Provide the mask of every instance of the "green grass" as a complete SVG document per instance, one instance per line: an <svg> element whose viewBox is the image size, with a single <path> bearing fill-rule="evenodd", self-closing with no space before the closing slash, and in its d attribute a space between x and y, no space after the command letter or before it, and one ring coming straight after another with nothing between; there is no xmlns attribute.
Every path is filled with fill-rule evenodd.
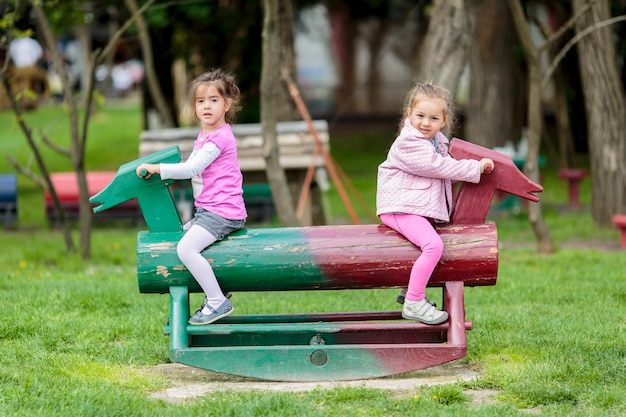
<svg viewBox="0 0 626 417"><path fill-rule="evenodd" d="M131 101L127 103L117 103L112 106L107 106L94 112L89 127L86 154L86 168L91 171L106 170L117 170L119 166L138 155L138 141L141 128L141 118L137 104ZM69 149L70 139L70 129L67 110L61 106L46 105L34 111L24 113L24 119L33 133L34 139L40 148L49 172L73 171L71 161L68 157L59 154L42 144L42 134L58 146ZM0 173L15 172L5 155L10 155L21 164L39 173L34 157L11 111L0 111ZM18 179L20 224L25 227L42 227L46 225L43 198L43 192L29 179L19 174Z"/></svg>
<svg viewBox="0 0 626 417"><path fill-rule="evenodd" d="M395 392L357 387L297 393L217 391L179 405L152 398L149 394L170 386L167 377L151 371L153 366L169 362L169 339L161 333L168 311L168 296L138 294L135 260L137 226L99 226L94 230L90 262L64 252L61 234L46 227L38 194L23 177L20 181L20 229L0 232L0 263L4 268L0 280L0 299L3 315L0 325L0 416L185 416L208 415L245 416L523 416L533 414L559 416L626 416L626 287L623 272L626 268L626 256L619 250L568 248L565 243L579 241L618 242L617 231L595 227L588 212L562 210L567 190L548 167L544 173L543 213L557 245L564 247L552 255L539 255L532 249L533 235L524 214L495 217L500 240L513 248L501 250L497 286L468 288L465 295L467 318L473 321L473 330L468 333L468 355L461 362L477 370L479 377L474 381ZM397 308L394 290L298 292L285 297L282 293L241 293L234 296L238 314L252 314L262 311L278 313ZM98 169L113 169L136 156L139 118L136 108L104 107L98 115L104 123L92 130L88 166ZM333 155L366 200L373 203L376 167L393 137L394 125L386 135L386 130L331 136ZM3 132L0 151L27 160L23 138ZM480 406L471 404L467 389L496 391L496 402ZM333 186L328 198L335 221L348 218ZM46 108L29 115L34 120L55 120L55 109ZM582 183L582 201L589 204L589 181ZM61 161L53 159L53 170L68 169ZM7 113L0 113L1 126L12 120ZM436 289L429 289L433 299L441 295ZM0 160L0 173L10 169Z"/></svg>

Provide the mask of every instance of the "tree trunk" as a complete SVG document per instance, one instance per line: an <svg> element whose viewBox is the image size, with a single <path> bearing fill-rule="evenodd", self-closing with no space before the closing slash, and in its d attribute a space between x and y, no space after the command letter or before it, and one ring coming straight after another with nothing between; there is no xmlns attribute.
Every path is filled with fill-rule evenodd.
<svg viewBox="0 0 626 417"><path fill-rule="evenodd" d="M90 257L90 243L92 216L86 173L85 160L85 151L88 135L89 121L95 86L95 67L101 63L101 59L109 54L125 29L126 25L113 35L106 46L102 51L96 51L91 54L83 79L85 84L81 86L83 90L85 111L81 121L79 117L75 94L70 85L68 74L56 45L56 41L48 20L41 3L33 0L31 2L34 13L45 38L47 46L53 57L55 68L62 80L64 98L68 108L68 116L70 128L70 149L63 154L70 155L73 169L77 177L79 192L79 234L81 255L84 260ZM128 25L149 7L155 0L149 0L143 5L141 10L137 10L126 24ZM50 186L49 176L45 182Z"/></svg>
<svg viewBox="0 0 626 417"><path fill-rule="evenodd" d="M617 66L616 54L611 27L596 30L581 39L577 44L582 85L587 117L589 151L591 161L592 199L592 217L599 226L611 226L611 216L618 213L626 213L626 136L626 106L624 96L624 89ZM575 24L578 32L586 28L610 17L609 0L600 0L591 3L591 9ZM573 0L574 14L590 2L586 0Z"/></svg>
<svg viewBox="0 0 626 417"><path fill-rule="evenodd" d="M541 82L540 62L538 59L528 64L529 79L528 108L527 106L528 118L528 131L527 136L528 144L528 148L524 166L524 173L533 181L540 184L540 172L538 163L540 146L543 129L543 116ZM537 241L537 249L539 253L553 253L555 249L551 235L542 215L541 201L529 205L529 220L534 231Z"/></svg>
<svg viewBox="0 0 626 417"><path fill-rule="evenodd" d="M78 114L74 98L74 94L69 79L69 75L57 46L55 38L41 4L36 2L32 2L33 11L42 32L48 48L52 55L55 69L61 79L63 90L63 94L68 110L68 118L70 126L70 149L68 153L71 158L73 167L76 167L76 158L83 154L80 148L80 143L78 139L79 124L78 119ZM66 236L66 246L69 252L73 252L75 248L70 232L69 224L62 224L65 233L70 235ZM81 189L81 183L79 177L79 192L86 192L86 179L83 174L83 184ZM52 185L47 171L44 171L45 181L52 190ZM55 207L60 208L60 202L55 202ZM64 214L58 217L62 220L66 218ZM82 194L79 193L79 199Z"/></svg>
<svg viewBox="0 0 626 417"><path fill-rule="evenodd" d="M172 116L171 111L160 87L154 64L153 53L149 31L143 15L139 15L136 21L143 59L146 82L148 89L160 117L163 128L173 128L176 124ZM137 0L125 0L126 5L132 14L136 13L138 9Z"/></svg>
<svg viewBox="0 0 626 417"><path fill-rule="evenodd" d="M522 94L524 84L519 81L523 79L520 69L515 64L513 42L517 39L509 9L501 0L484 0L477 14L476 23L476 34L470 46L470 77L469 98L465 109L464 134L467 140L488 148L505 145L508 141L515 146L519 141L525 113L515 110L523 107Z"/></svg>
<svg viewBox="0 0 626 417"><path fill-rule="evenodd" d="M80 91L83 91L87 88L89 73L86 69L89 61L89 57L92 49L91 35L89 28L86 24L79 24L73 30L79 45L79 60L80 64L79 66L82 70L77 81Z"/></svg>
<svg viewBox="0 0 626 417"><path fill-rule="evenodd" d="M280 62L281 68L277 68L277 77L282 68L286 68L292 79L297 80L296 62L294 44L294 13L291 1L279 1L279 22ZM278 121L289 121L301 119L297 107L291 97L286 83L280 81L278 92L278 100L276 109Z"/></svg>
<svg viewBox="0 0 626 417"><path fill-rule="evenodd" d="M540 176L538 163L541 138L543 130L543 115L541 85L542 78L541 74L539 50L535 46L531 37L530 30L526 17L519 0L507 0L519 38L523 47L528 69L528 103L527 107L528 115L528 149L525 161L524 172L532 181L539 183ZM542 215L541 202L529 205L529 219L537 240L537 250L541 253L553 253L555 249L551 236Z"/></svg>
<svg viewBox="0 0 626 417"><path fill-rule="evenodd" d="M454 94L457 90L461 75L466 65L469 55L469 46L473 39L475 15L482 0L434 0L434 9L424 41L414 66L416 70L416 80L420 82L429 82L445 87Z"/></svg>
<svg viewBox="0 0 626 417"><path fill-rule="evenodd" d="M76 249L72 237L71 230L64 211L63 210L57 193L52 185L49 172L39 147L32 134L32 130L27 126L23 116L22 110L12 90L12 86L4 67L0 72L0 79L11 105L13 112L31 150L38 167L46 188L50 191L58 221L63 235L65 245L68 252L73 253Z"/></svg>
<svg viewBox="0 0 626 417"><path fill-rule="evenodd" d="M378 61L380 58L382 48L383 50L385 36L388 32L389 26L389 22L387 18L381 16L372 26L372 31L368 37L368 55L369 59L367 77L367 100L371 103L377 103L381 102L381 75Z"/></svg>
<svg viewBox="0 0 626 417"><path fill-rule="evenodd" d="M288 0L263 0L264 10L264 21L262 37L263 46L262 67L260 87L261 97L261 119L263 138L263 151L266 164L266 175L272 191L273 201L279 219L284 226L297 226L298 222L295 215L295 210L292 197L289 189L285 173L280 164L276 127L278 117L276 104L278 97L280 68L281 70L279 7L279 1L290 1Z"/></svg>
<svg viewBox="0 0 626 417"><path fill-rule="evenodd" d="M358 37L358 25L355 19L350 18L350 12L347 4L343 2L328 2L330 19L335 21L334 26L340 27L341 31L338 37L339 53L338 62L340 69L340 81L337 89L336 98L336 106L337 110L334 118L336 119L350 107L352 106L352 101L356 88L356 46L355 42Z"/></svg>
<svg viewBox="0 0 626 417"><path fill-rule="evenodd" d="M567 98L567 85L565 77L561 69L557 69L554 74L556 123L558 140L559 160L559 168L575 168L575 154L574 139L572 133L569 117Z"/></svg>

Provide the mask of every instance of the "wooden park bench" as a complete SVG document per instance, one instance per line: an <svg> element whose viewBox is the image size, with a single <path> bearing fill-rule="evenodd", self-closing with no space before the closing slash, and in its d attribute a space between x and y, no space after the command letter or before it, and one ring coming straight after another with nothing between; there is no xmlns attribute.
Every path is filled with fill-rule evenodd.
<svg viewBox="0 0 626 417"><path fill-rule="evenodd" d="M50 180L60 201L62 207L68 220L76 220L79 216L79 190L77 177L75 172L58 172L50 174ZM118 219L127 219L133 221L142 221L143 217L136 200L129 200L104 213L97 213L94 217L95 221ZM93 195L99 192L103 189L116 177L116 171L93 171L86 173L89 195ZM47 190L44 193L44 202L46 217L51 224L56 224L58 220L51 193Z"/></svg>
<svg viewBox="0 0 626 417"><path fill-rule="evenodd" d="M13 223L17 221L18 217L17 190L17 178L15 174L0 174L0 219L2 222L5 230L10 229Z"/></svg>
<svg viewBox="0 0 626 417"><path fill-rule="evenodd" d="M137 241L137 275L140 294L170 294L169 320L164 329L170 338L170 357L172 361L208 370L269 380L294 381L351 380L399 374L449 362L464 357L467 352L466 331L473 327L465 316L464 287L496 285L498 269L498 242L495 223L485 221L494 193L499 190L536 202L542 187L525 177L509 157L455 138L449 150L456 158L492 158L496 164L493 173L483 176L479 184L462 183L455 195L455 204L450 224L436 226L444 242L444 253L429 283L430 287L441 287L443 307L450 315L448 322L438 325L428 325L401 319L401 311L305 312L296 314L232 315L207 326L188 325L190 293L202 291L176 255L176 246L182 235L181 224L165 182L155 175L143 180L134 172L139 163L178 162L181 157L178 147L170 147L121 166L114 180L101 192L91 198L97 213L137 197L149 230L140 232ZM244 292L249 291L356 290L406 287L411 268L421 251L395 231L382 224L369 224L241 229L202 253L212 265L224 291Z"/></svg>
<svg viewBox="0 0 626 417"><path fill-rule="evenodd" d="M263 151L262 124L250 124L233 124L232 129L237 141L239 163L244 176L244 199L252 221L270 221L274 214L272 198L265 171L266 165ZM322 154L315 152L316 140L305 121L278 122L276 126L280 165L284 169L294 201L298 201L308 168L312 165L317 168L322 168L326 165ZM193 149L193 144L200 130L196 128L174 128L143 131L140 136L139 155L141 157L175 145L179 146L183 159L187 158ZM306 204L303 224L312 225L326 224L321 201L321 190L314 180ZM329 146L328 123L324 120L314 120L312 124L323 147L328 150ZM174 182L170 188L180 188L180 183ZM183 195L191 195L182 190ZM184 186L189 187L186 181Z"/></svg>

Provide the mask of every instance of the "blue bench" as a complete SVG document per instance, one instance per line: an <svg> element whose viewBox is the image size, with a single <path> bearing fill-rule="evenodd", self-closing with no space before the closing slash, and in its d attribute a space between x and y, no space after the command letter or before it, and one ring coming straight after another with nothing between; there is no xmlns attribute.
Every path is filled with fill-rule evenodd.
<svg viewBox="0 0 626 417"><path fill-rule="evenodd" d="M14 221L17 221L18 212L17 197L17 178L15 174L0 174L0 216L3 223L4 229L9 229Z"/></svg>

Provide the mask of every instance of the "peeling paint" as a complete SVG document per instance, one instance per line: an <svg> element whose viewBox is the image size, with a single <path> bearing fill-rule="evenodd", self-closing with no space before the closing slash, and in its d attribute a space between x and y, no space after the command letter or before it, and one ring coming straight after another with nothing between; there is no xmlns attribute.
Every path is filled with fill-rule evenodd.
<svg viewBox="0 0 626 417"><path fill-rule="evenodd" d="M166 242L162 242L147 244L146 247L152 251L166 251L171 250L171 248L175 247L176 243L177 242L164 241Z"/></svg>
<svg viewBox="0 0 626 417"><path fill-rule="evenodd" d="M167 267L162 265L157 265L156 269L156 273L157 275L161 275L166 278L169 276L169 271Z"/></svg>

